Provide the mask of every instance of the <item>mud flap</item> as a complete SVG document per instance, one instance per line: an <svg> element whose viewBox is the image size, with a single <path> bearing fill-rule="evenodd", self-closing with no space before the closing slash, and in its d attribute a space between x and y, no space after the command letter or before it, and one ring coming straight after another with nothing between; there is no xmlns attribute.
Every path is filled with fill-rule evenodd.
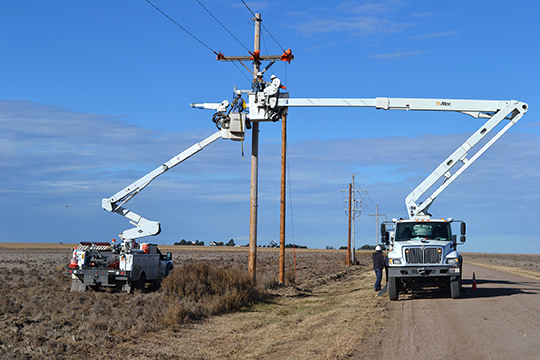
<svg viewBox="0 0 540 360"><path fill-rule="evenodd" d="M80 280L76 277L72 278L71 288L70 291L73 292L85 292L87 288L87 286Z"/></svg>

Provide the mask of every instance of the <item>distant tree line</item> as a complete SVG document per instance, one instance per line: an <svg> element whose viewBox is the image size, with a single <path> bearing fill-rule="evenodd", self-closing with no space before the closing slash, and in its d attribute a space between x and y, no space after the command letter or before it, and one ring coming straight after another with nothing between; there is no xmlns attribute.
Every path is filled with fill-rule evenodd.
<svg viewBox="0 0 540 360"><path fill-rule="evenodd" d="M203 246L205 245L204 241L202 241L196 240L195 242L191 241L187 241L184 239L180 240L182 241L176 242L175 241L174 245L196 245ZM219 241L213 241L209 244L211 245L216 246L235 246L235 243L233 239L231 239L226 243Z"/></svg>
<svg viewBox="0 0 540 360"><path fill-rule="evenodd" d="M179 242L175 242L174 245L192 245L205 246L204 241L202 241L196 240L195 242L189 241L185 241L187 240L183 239Z"/></svg>

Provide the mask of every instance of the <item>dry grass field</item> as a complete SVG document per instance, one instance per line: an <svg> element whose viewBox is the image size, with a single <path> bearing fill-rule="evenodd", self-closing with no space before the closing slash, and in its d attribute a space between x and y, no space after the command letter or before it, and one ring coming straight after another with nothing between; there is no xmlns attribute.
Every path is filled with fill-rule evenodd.
<svg viewBox="0 0 540 360"><path fill-rule="evenodd" d="M494 254L484 253L462 253L464 261L475 264L508 272L517 274L535 279L540 279L540 255L536 254Z"/></svg>
<svg viewBox="0 0 540 360"><path fill-rule="evenodd" d="M257 255L257 288L250 287L247 274L248 248L165 246L161 250L173 252L175 269L157 292L115 293L108 290L80 293L70 293L70 278L65 272L74 244L18 244L0 243L0 359L38 359L107 356L111 358L166 359L183 359L344 358L360 351L377 352L377 334L382 328L386 300L374 299L369 253L359 253L360 265L352 267L344 266L345 251L296 249L296 273L291 249L286 250L286 286L278 286L278 249L259 248ZM226 273L234 285L217 283L216 272ZM239 289L232 292L206 292L210 287Z"/></svg>

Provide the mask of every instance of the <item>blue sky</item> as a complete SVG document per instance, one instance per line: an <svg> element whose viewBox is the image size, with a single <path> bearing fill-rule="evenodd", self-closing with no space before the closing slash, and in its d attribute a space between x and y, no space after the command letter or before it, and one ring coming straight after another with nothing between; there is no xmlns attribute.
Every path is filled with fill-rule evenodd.
<svg viewBox="0 0 540 360"><path fill-rule="evenodd" d="M0 2L0 39L3 51L0 60L0 223L4 226L0 241L77 242L83 240L108 241L130 226L125 218L101 210L101 201L215 131L210 112L189 108L191 102L218 102L232 97L232 87L249 88L249 73L239 64L217 62L214 54L142 0L94 1L22 1ZM254 12L259 12L269 33L262 30L262 54L281 54L281 47L292 49L295 59L291 64L277 63L268 71L280 77L293 97L386 97L515 100L528 102L530 111L436 200L431 209L434 216L459 218L468 222L468 241L461 251L520 253L539 253L540 237L534 230L540 208L540 123L537 106L540 56L537 44L540 33L537 18L540 6L536 1L499 2L487 1L271 1L245 1ZM362 215L357 224L356 245L375 244L375 203L388 218L406 216L404 198L483 122L461 114L350 109L290 109L288 121L289 196L287 240L313 248L346 245L347 227L340 190L346 189L354 172L358 189L368 190ZM163 232L151 241L168 244L181 240L249 242L250 133L244 147L246 155L242 160L240 143L220 140L164 175L127 204L128 208L152 220L161 220ZM153 0L154 4L212 49L230 55L246 55L253 46L253 17L240 0L200 0L242 44L236 41L196 1ZM265 123L261 125L258 244L279 239L280 123Z"/></svg>

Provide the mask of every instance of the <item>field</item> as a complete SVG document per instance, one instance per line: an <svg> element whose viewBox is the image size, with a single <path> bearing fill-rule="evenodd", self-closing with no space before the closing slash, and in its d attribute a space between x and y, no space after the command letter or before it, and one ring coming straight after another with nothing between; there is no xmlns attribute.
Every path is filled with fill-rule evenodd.
<svg viewBox="0 0 540 360"><path fill-rule="evenodd" d="M257 295L238 311L225 308L217 311L203 307L167 294L166 283L158 292L114 293L108 290L82 293L69 293L70 279L64 272L71 256L73 245L0 243L0 358L33 358L37 359L103 356L145 359L187 359L344 358L357 353L378 353L378 335L383 326L386 299L375 298L372 288L373 278L370 263L370 253L357 252L361 264L353 267L344 266L345 251L296 249L296 272L291 248L286 251L286 286L277 286L279 250L260 248L257 254ZM165 246L162 251L172 251L176 271L187 265L208 264L224 269L236 269L239 277L246 276L248 248Z"/></svg>
<svg viewBox="0 0 540 360"><path fill-rule="evenodd" d="M286 249L286 285L277 285L279 253L277 249L259 248L257 255L257 289L246 293L213 294L202 298L202 287L194 285L204 282L196 276L213 277L202 273L214 268L219 272L226 272L241 289L247 280L248 248L163 246L162 251L172 251L176 270L159 291L138 291L133 294L116 293L106 290L95 292L69 293L70 279L64 271L71 255L73 245L49 244L0 244L0 359L66 359L78 356L95 357L150 359L307 359L380 358L380 345L388 318L389 301L386 296L375 299L373 289L374 276L371 267L370 252L356 252L360 265L349 267L344 265L345 252L338 250L296 250L296 273L292 249ZM540 279L540 255L466 254L465 261ZM186 294L175 293L172 281L192 284Z"/></svg>

